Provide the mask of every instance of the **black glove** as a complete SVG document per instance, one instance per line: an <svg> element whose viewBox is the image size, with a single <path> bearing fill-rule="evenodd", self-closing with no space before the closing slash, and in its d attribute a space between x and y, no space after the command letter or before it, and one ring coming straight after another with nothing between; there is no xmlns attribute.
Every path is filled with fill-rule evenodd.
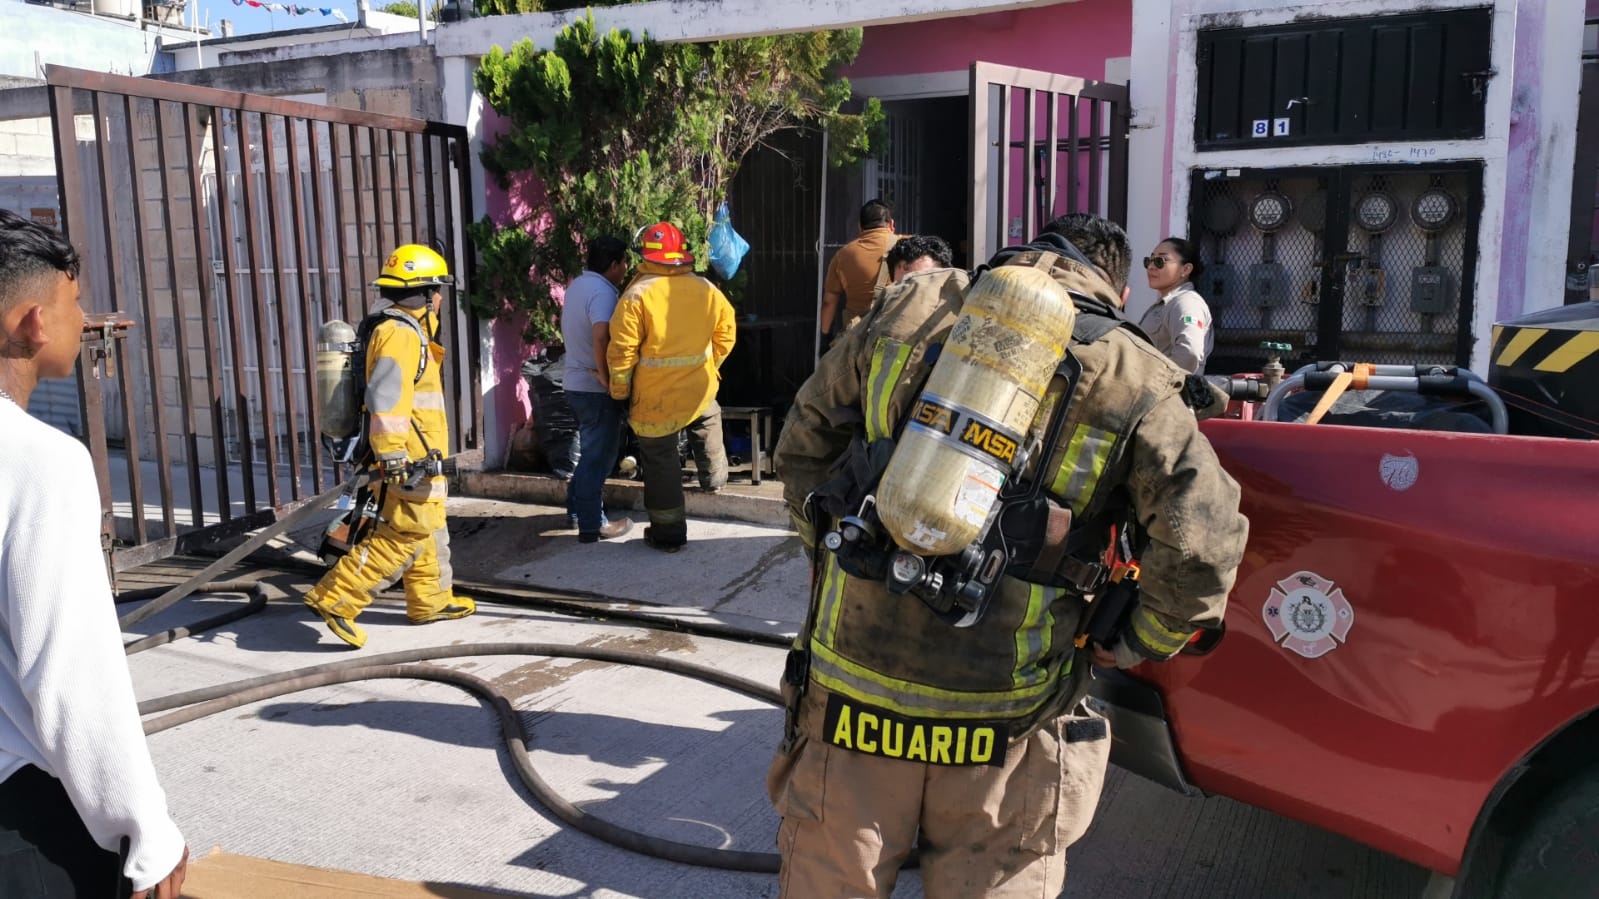
<svg viewBox="0 0 1599 899"><path fill-rule="evenodd" d="M390 458L379 460L382 479L384 483L394 486L403 484L407 478L407 461L403 458Z"/></svg>

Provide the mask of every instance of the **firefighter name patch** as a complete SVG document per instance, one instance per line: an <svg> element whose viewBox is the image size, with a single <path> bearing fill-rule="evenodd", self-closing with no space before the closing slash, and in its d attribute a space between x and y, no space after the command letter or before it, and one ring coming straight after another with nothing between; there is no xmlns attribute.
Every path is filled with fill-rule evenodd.
<svg viewBox="0 0 1599 899"><path fill-rule="evenodd" d="M828 696L822 735L829 744L854 751L883 757L948 766L1003 765L1008 744L1008 729L1001 723L913 718L854 703L837 694Z"/></svg>
<svg viewBox="0 0 1599 899"><path fill-rule="evenodd" d="M1332 582L1312 572L1300 571L1278 582L1272 590L1263 610L1264 620L1274 639L1285 648L1306 658L1317 658L1328 653L1347 641L1354 617L1353 607L1338 587Z"/></svg>

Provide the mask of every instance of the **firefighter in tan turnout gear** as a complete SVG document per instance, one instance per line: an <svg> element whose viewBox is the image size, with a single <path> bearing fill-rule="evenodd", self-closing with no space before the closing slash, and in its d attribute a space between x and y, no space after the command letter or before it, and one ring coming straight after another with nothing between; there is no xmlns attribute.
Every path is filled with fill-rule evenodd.
<svg viewBox="0 0 1599 899"><path fill-rule="evenodd" d="M1200 630L1219 626L1248 532L1236 483L1222 470L1185 399L1185 376L1120 316L1131 249L1120 226L1080 213L1052 222L1034 243L1000 252L972 285L964 271L941 269L915 274L887 290L878 308L824 357L795 400L775 452L786 500L814 563L810 611L786 667L787 727L767 780L780 825L783 897L887 897L914 847L929 898L1056 897L1064 887L1066 848L1086 831L1100 795L1110 747L1108 723L1082 704L1093 665L1127 667L1174 657ZM869 494L887 506L893 469L908 450L940 444L964 452L944 459L966 478L954 485L934 467L908 473L922 496L952 495L959 513L994 509L974 555L919 558L903 544L934 546L947 529L921 523L892 542L873 535L897 516L872 514ZM962 399L935 395L940 357L977 358L982 328L1013 330L990 344L986 364L1020 382L1008 404L1039 402L1028 425L1007 424L1008 408L964 408ZM1062 303L1053 330L978 305L1019 285L1054 291ZM1016 344L1054 348L1060 367L1042 384L1010 366ZM995 274L1005 266L1031 266L1026 278Z"/></svg>
<svg viewBox="0 0 1599 899"><path fill-rule="evenodd" d="M364 377L365 437L369 462L382 471L382 485L375 487L376 523L370 534L356 542L303 599L341 640L360 648L367 636L354 619L372 602L371 591L402 579L408 620L416 625L464 617L476 611L474 601L453 595L445 503L448 481L442 476L417 478L406 466L430 457L443 460L449 445L445 398L441 384L445 348L436 341L443 287L453 282L444 259L430 248L413 244L399 247L387 259L375 284L382 299L357 332L357 369Z"/></svg>

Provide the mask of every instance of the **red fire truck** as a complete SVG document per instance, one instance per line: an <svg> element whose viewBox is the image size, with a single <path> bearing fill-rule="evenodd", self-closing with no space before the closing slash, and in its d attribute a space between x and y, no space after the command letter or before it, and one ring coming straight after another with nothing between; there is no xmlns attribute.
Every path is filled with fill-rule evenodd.
<svg viewBox="0 0 1599 899"><path fill-rule="evenodd" d="M1115 721L1117 763L1180 790L1224 795L1338 832L1456 879L1458 895L1570 896L1599 889L1599 469L1599 302L1539 313L1496 329L1489 380L1448 368L1321 364L1283 378L1262 402L1201 426L1239 485L1252 530L1217 651L1099 681L1095 692Z"/></svg>

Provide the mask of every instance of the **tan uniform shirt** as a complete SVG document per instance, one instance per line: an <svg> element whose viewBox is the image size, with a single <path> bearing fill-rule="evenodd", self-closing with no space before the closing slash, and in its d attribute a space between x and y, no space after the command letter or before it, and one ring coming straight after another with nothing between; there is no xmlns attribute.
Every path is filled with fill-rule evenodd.
<svg viewBox="0 0 1599 899"><path fill-rule="evenodd" d="M851 318L858 318L871 308L874 289L883 258L898 239L892 228L884 227L864 231L858 238L843 246L830 262L824 283L824 291L841 294L844 299L844 312L846 326Z"/></svg>
<svg viewBox="0 0 1599 899"><path fill-rule="evenodd" d="M1185 282L1161 297L1141 318L1140 327L1151 339L1156 348L1189 373L1203 375L1206 361L1214 347L1214 325L1208 305L1190 283Z"/></svg>

